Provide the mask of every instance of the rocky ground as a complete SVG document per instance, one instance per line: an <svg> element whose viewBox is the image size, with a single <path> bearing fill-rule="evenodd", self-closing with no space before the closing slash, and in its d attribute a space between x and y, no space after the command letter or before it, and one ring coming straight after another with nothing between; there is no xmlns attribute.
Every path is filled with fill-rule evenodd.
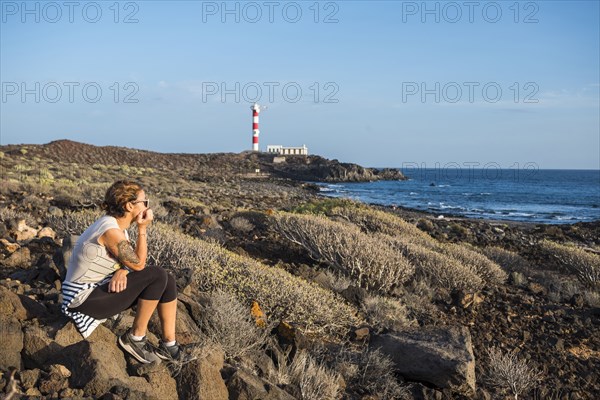
<svg viewBox="0 0 600 400"><path fill-rule="evenodd" d="M3 146L0 239L0 315L2 330L0 337L0 392L22 398L199 398L268 399L303 398L299 387L273 384L264 372L276 364L274 353L264 352L241 364L230 362L218 346L203 345L200 360L185 366L175 378L165 365L146 367L123 355L116 343L116 336L124 331L133 317L129 311L121 321L109 321L84 342L58 308L60 283L65 271L61 251L64 239L50 221L68 211L97 208L107 183L126 172L144 183L150 196L161 200L154 207L159 215L193 237L216 239L224 248L313 281L321 279L318 266L305 252L274 234L265 221L269 209L289 210L319 198L317 187L297 180L375 180L378 173L356 166L315 158L308 162L295 159L280 165L252 154L194 155L166 155L128 149L99 147L59 140L43 146ZM495 246L518 253L521 258L507 269L509 278L505 285L475 293L450 293L434 296L428 314L418 321L418 328L401 332L387 330L377 333L368 325L355 327L348 332L347 342L380 347L393 358L396 376L408 389L408 398L505 398L489 378L488 349L497 348L516 354L541 376L534 389L519 397L539 399L600 399L600 299L598 292L584 290L556 260L539 252L535 244L544 239L575 243L597 253L600 243L600 222L569 225L549 225L447 218L407 209L372 206L402 217L441 242L469 243L479 248ZM181 289L178 329L182 343L202 342L201 317L204 295L194 287L183 285ZM273 332L282 352L288 344L296 350L309 346L300 331L277 328ZM344 399L386 399L382 393L371 393L347 381ZM358 305L366 294L359 288L350 288L340 294L348 303ZM239 229L233 221L239 217L253 224L250 230ZM64 152L74 155L69 165L64 163ZM401 178L386 170L381 176ZM79 181L78 188L66 183ZM262 174L252 173L257 166Z"/></svg>

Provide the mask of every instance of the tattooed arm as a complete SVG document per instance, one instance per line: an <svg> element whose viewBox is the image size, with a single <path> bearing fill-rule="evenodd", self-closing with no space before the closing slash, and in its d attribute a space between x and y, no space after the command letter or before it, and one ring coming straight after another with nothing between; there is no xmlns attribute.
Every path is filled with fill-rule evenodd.
<svg viewBox="0 0 600 400"><path fill-rule="evenodd" d="M105 245L112 255L122 264L133 270L138 271L145 268L147 254L146 229L140 229L135 250L120 229L108 229L102 236L99 241L100 243Z"/></svg>

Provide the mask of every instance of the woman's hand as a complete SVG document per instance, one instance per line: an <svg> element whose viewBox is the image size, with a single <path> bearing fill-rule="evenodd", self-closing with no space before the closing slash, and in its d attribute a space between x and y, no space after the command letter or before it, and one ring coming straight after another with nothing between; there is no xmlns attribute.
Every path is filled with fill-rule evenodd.
<svg viewBox="0 0 600 400"><path fill-rule="evenodd" d="M108 287L108 291L111 292L117 293L125 290L127 285L127 277L128 271L122 268L116 271L110 281Z"/></svg>
<svg viewBox="0 0 600 400"><path fill-rule="evenodd" d="M151 209L147 209L144 211L139 213L137 217L136 221L138 225L138 228L146 228L152 222L153 218L153 212Z"/></svg>

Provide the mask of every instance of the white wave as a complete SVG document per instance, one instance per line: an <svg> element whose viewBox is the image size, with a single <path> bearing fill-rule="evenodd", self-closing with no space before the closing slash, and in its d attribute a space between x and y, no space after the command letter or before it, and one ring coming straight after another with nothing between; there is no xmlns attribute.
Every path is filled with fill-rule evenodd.
<svg viewBox="0 0 600 400"><path fill-rule="evenodd" d="M440 208L443 209L456 209L465 210L465 208L461 206L457 206L445 205L442 203L440 203Z"/></svg>
<svg viewBox="0 0 600 400"><path fill-rule="evenodd" d="M512 216L516 216L531 217L537 215L535 214L520 212L509 212L508 215Z"/></svg>

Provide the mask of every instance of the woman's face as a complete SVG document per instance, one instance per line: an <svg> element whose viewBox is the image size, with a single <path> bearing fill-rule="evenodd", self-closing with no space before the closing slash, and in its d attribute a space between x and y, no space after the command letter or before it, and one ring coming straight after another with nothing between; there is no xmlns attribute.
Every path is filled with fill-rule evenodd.
<svg viewBox="0 0 600 400"><path fill-rule="evenodd" d="M134 207L131 212L134 220L138 218L139 214L142 213L148 209L148 207L146 207L147 202L146 201L147 199L144 190L140 190L135 201L132 202L132 203Z"/></svg>

